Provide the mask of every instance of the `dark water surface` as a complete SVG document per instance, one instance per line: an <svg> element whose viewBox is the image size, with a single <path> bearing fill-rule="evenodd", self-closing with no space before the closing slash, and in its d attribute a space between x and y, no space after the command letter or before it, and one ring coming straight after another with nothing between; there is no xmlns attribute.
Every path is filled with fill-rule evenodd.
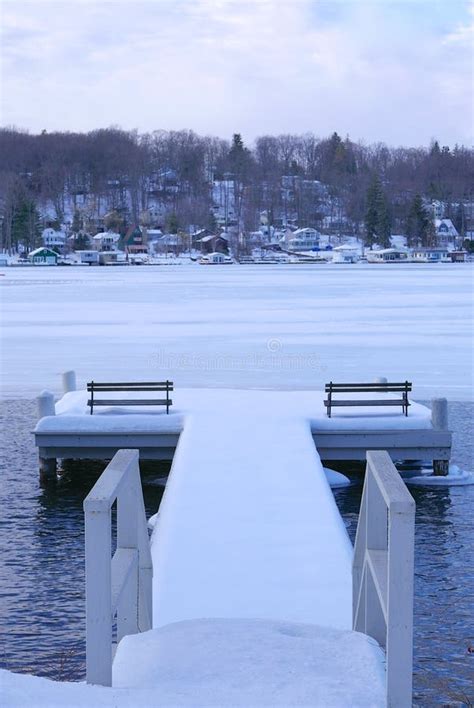
<svg viewBox="0 0 474 708"><path fill-rule="evenodd" d="M38 484L37 456L31 433L36 421L34 402L9 400L3 403L0 504L0 667L65 680L81 680L85 675L84 551L82 502L105 465L86 461L69 466L55 488L41 489ZM415 634L414 696L417 705L472 705L474 701L474 654L468 654L467 647L474 644L474 602L473 579L474 557L474 486L433 489L411 489L417 505L416 528ZM450 427L455 431L453 461L464 469L473 470L473 403L450 403ZM362 475L359 471L351 487L335 491L336 499L352 539L355 534L362 487ZM167 473L169 465L162 463L148 463L141 473L148 516L157 511L163 488L155 481Z"/></svg>

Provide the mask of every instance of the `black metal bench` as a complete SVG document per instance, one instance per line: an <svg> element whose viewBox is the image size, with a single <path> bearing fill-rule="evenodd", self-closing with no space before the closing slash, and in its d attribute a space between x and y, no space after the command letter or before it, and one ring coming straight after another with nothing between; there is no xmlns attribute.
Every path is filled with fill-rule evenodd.
<svg viewBox="0 0 474 708"><path fill-rule="evenodd" d="M333 383L332 380L329 384L325 384L325 392L328 396L324 403L327 410L328 417L331 417L331 410L333 407L350 406L401 406L405 415L408 416L408 407L410 403L408 399L408 394L412 389L412 384L407 381L400 383ZM341 399L333 400L333 394L344 394L347 393L400 393L401 397L394 398L362 399Z"/></svg>
<svg viewBox="0 0 474 708"><path fill-rule="evenodd" d="M140 382L118 383L99 383L92 381L87 384L87 391L92 395L87 403L91 410L91 416L95 406L166 406L166 413L168 414L172 401L169 395L173 388L173 382L167 380L163 382ZM140 393L145 391L162 392L167 393L165 398L130 398L118 399L119 398L96 399L95 394L106 392L119 392L124 391Z"/></svg>

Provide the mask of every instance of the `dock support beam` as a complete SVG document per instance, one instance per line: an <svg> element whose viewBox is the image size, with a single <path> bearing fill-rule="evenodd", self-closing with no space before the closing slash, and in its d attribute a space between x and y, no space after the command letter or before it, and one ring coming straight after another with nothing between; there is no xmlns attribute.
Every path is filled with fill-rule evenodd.
<svg viewBox="0 0 474 708"><path fill-rule="evenodd" d="M69 392L77 390L76 383L76 375L75 371L71 370L72 371L67 371L62 374L63 390L65 394Z"/></svg>
<svg viewBox="0 0 474 708"><path fill-rule="evenodd" d="M438 398L436 399L432 399L431 406L431 417L433 430L448 430L448 404L446 398ZM433 472L435 476L446 476L449 472L449 460L433 460Z"/></svg>
<svg viewBox="0 0 474 708"><path fill-rule="evenodd" d="M43 486L51 482L57 482L57 460L54 458L46 458L42 457L40 452L39 463L39 472L40 484ZM37 398L38 419L49 416L55 416L55 409L54 394L46 390L45 389Z"/></svg>

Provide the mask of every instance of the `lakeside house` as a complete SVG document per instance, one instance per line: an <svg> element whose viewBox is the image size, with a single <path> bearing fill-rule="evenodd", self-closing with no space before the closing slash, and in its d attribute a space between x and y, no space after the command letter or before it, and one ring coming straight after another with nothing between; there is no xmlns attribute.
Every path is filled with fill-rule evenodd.
<svg viewBox="0 0 474 708"><path fill-rule="evenodd" d="M468 260L468 255L467 251L461 250L457 250L459 251L451 251L450 254L451 261L454 263L461 263L466 262L467 258Z"/></svg>
<svg viewBox="0 0 474 708"><path fill-rule="evenodd" d="M217 253L226 254L229 252L228 239L224 235L220 234L221 235L207 235L203 237L196 242L201 248L201 252L204 254L212 254Z"/></svg>
<svg viewBox="0 0 474 708"><path fill-rule="evenodd" d="M137 225L133 225L128 230L124 238L124 249L126 253L131 255L142 254L148 254L148 246L146 233L144 229Z"/></svg>
<svg viewBox="0 0 474 708"><path fill-rule="evenodd" d="M40 247L28 253L28 260L32 263L36 265L57 265L59 256L57 252L49 248L44 247Z"/></svg>
<svg viewBox="0 0 474 708"><path fill-rule="evenodd" d="M312 227L307 227L298 229L292 232L288 230L283 239L281 239L281 244L291 251L306 251L319 250L321 246L321 233Z"/></svg>
<svg viewBox="0 0 474 708"><path fill-rule="evenodd" d="M103 251L99 252L99 265L123 264L127 263L126 259L126 255L123 251L115 250L110 251Z"/></svg>
<svg viewBox="0 0 474 708"><path fill-rule="evenodd" d="M120 235L117 233L108 231L106 232L100 232L95 235L92 240L93 240L94 248L99 251L104 251L108 252L118 250L118 246L120 239Z"/></svg>
<svg viewBox="0 0 474 708"><path fill-rule="evenodd" d="M51 249L59 253L64 253L66 241L66 235L64 232L56 230L50 227L43 229L42 238L43 246L47 248Z"/></svg>
<svg viewBox="0 0 474 708"><path fill-rule="evenodd" d="M333 248L332 253L332 263L356 263L359 261L360 255L359 249L356 247L348 244L344 244Z"/></svg>
<svg viewBox="0 0 474 708"><path fill-rule="evenodd" d="M213 252L202 256L199 262L201 264L229 264L233 263L231 257L221 252Z"/></svg>
<svg viewBox="0 0 474 708"><path fill-rule="evenodd" d="M434 222L436 241L438 246L446 246L450 244L454 244L459 237L459 234L451 219L435 219Z"/></svg>
<svg viewBox="0 0 474 708"><path fill-rule="evenodd" d="M75 253L79 255L81 263L91 265L99 265L100 255L99 251L95 250L79 250Z"/></svg>
<svg viewBox="0 0 474 708"><path fill-rule="evenodd" d="M450 253L447 248L415 248L412 253L412 260L416 262L451 262Z"/></svg>
<svg viewBox="0 0 474 708"><path fill-rule="evenodd" d="M406 251L402 251L394 248L386 248L388 249L371 250L364 252L368 263L374 263L407 262L408 258L408 255Z"/></svg>

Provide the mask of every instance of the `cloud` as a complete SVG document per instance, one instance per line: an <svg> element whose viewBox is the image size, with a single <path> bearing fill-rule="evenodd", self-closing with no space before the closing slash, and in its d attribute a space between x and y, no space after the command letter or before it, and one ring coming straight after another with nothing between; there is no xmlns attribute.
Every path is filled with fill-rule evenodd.
<svg viewBox="0 0 474 708"><path fill-rule="evenodd" d="M313 131L325 135L334 130L371 141L412 144L427 143L434 134L444 143L470 142L472 81L469 33L472 8L468 3L365 1L318 2L314 0L155 0L133 2L78 0L71 2L7 2L3 4L2 33L2 122L37 129L87 130L112 124L143 130L192 128L198 132L226 136L240 130L249 141L258 134Z"/></svg>
<svg viewBox="0 0 474 708"><path fill-rule="evenodd" d="M470 16L464 23L458 24L455 30L451 32L445 37L444 42L446 45L453 44L463 46L467 48L470 51L472 60L472 54L474 50L474 0L471 1L468 11Z"/></svg>

